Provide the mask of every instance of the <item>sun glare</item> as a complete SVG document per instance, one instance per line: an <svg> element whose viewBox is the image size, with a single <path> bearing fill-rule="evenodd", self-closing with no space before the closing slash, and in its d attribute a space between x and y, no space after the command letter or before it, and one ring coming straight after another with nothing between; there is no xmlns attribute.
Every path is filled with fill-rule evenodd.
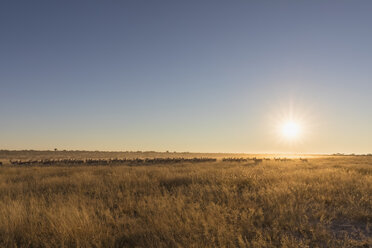
<svg viewBox="0 0 372 248"><path fill-rule="evenodd" d="M300 125L297 123L293 121L287 121L282 124L281 131L282 136L286 139L291 140L297 139L300 134L301 130Z"/></svg>
<svg viewBox="0 0 372 248"><path fill-rule="evenodd" d="M276 139L277 143L285 149L289 149L289 148L293 151L298 148L305 143L308 139L313 126L309 126L314 122L311 116L309 109L301 107L300 103L295 104L293 100L291 100L288 106L278 104L278 106L273 107L274 111L269 116L268 123L270 123L270 134L273 139Z"/></svg>

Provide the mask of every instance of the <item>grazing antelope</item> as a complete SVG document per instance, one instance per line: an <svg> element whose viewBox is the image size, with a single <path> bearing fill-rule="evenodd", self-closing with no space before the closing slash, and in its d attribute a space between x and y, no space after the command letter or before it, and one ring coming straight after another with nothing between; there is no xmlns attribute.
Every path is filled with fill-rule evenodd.
<svg viewBox="0 0 372 248"><path fill-rule="evenodd" d="M13 165L19 165L20 163L20 161L16 160L15 161L11 160L10 159L10 163Z"/></svg>
<svg viewBox="0 0 372 248"><path fill-rule="evenodd" d="M227 162L244 162L248 161L248 159L242 158L223 158L222 161Z"/></svg>
<svg viewBox="0 0 372 248"><path fill-rule="evenodd" d="M254 158L253 160L255 164L259 164L263 162L263 159L258 159Z"/></svg>
<svg viewBox="0 0 372 248"><path fill-rule="evenodd" d="M304 159L300 158L300 161L304 162L308 162L308 159Z"/></svg>
<svg viewBox="0 0 372 248"><path fill-rule="evenodd" d="M4 165L3 164L0 160L0 166Z"/></svg>

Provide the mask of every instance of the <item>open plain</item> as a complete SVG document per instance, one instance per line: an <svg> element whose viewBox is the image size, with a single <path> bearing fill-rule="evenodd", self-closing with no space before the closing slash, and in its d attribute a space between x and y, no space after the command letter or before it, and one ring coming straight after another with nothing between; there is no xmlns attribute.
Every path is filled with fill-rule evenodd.
<svg viewBox="0 0 372 248"><path fill-rule="evenodd" d="M77 159L98 158L103 160L113 156L130 156L126 153L68 152L39 152L13 152L1 151L0 156L3 165L0 169L0 247L7 247L372 247L372 156L311 156L301 160L297 157L282 159L262 155L262 161L256 162L247 154L241 161L232 159L222 161L224 157L234 158L234 154L194 154L158 153L149 154L133 153L131 158L162 157L214 157L216 161L185 161L177 163L164 163L164 159L158 163L89 165L63 164L44 166L11 165L9 161L21 161L43 159ZM235 158L245 156L239 153Z"/></svg>

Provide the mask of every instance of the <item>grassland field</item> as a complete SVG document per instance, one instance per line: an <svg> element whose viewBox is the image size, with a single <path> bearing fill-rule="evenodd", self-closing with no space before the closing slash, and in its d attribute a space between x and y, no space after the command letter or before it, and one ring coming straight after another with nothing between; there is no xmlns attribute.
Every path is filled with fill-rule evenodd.
<svg viewBox="0 0 372 248"><path fill-rule="evenodd" d="M4 163L0 168L0 247L372 247L372 156L307 156L308 162L301 161L295 156L284 162L272 160L276 155L253 155L271 158L259 164L248 162L222 162L222 157L253 157L245 154L213 154L134 152L121 153L99 152L39 151L0 151L0 161ZM8 162L12 159L59 159L116 158L214 157L218 162L143 165L137 166L120 165L116 166L72 166L68 164L60 166L13 166Z"/></svg>

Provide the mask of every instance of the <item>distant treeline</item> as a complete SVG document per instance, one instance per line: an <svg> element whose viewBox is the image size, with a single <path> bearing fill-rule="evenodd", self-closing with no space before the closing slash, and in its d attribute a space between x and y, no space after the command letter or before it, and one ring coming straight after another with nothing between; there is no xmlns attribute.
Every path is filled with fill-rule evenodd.
<svg viewBox="0 0 372 248"><path fill-rule="evenodd" d="M364 154L356 154L352 153L350 154L339 153L335 153L331 155L334 156L372 156L372 153Z"/></svg>

